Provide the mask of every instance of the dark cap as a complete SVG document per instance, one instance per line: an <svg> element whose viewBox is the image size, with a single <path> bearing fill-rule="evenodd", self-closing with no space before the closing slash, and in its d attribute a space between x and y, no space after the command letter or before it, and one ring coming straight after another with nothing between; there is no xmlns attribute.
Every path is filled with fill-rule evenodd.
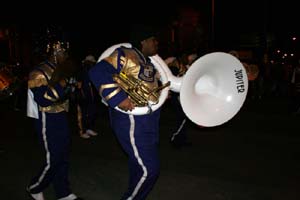
<svg viewBox="0 0 300 200"><path fill-rule="evenodd" d="M134 47L135 46L139 45L140 42L151 37L157 37L157 29L155 27L148 25L133 25L130 32L130 43L132 43Z"/></svg>

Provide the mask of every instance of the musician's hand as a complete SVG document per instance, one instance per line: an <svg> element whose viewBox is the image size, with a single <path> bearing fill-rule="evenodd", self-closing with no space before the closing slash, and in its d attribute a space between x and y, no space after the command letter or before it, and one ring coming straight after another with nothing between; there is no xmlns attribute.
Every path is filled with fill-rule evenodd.
<svg viewBox="0 0 300 200"><path fill-rule="evenodd" d="M135 106L134 105L132 101L128 98L127 98L121 102L118 106L119 108L125 111L129 111L127 110L131 111L133 110Z"/></svg>

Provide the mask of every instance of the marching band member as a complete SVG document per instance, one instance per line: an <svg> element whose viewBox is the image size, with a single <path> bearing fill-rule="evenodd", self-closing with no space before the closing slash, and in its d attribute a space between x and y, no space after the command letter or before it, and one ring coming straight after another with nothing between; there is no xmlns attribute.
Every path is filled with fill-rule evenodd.
<svg viewBox="0 0 300 200"><path fill-rule="evenodd" d="M131 76L141 81L150 88L155 88L158 84L158 79L154 66L149 57L157 54L158 46L158 42L153 31L150 27L141 26L132 32L132 48L121 47L116 49L111 55L96 64L89 72L90 77L93 83L98 90L104 101L108 104L111 124L118 140L128 156L129 180L128 188L121 199L124 200L144 200L152 189L158 178L160 169L160 164L158 152L159 132L159 127L160 109L144 115L135 115L124 113L114 108L117 106L124 111L130 111L134 109L136 105L126 92L120 88L117 82L113 80L113 75L122 73L126 76Z"/></svg>
<svg viewBox="0 0 300 200"><path fill-rule="evenodd" d="M183 110L180 102L179 93L171 91L170 92L170 102L175 112L176 118L175 124L175 128L176 129L172 130L172 133L170 137L170 143L176 148L180 148L186 146L190 146L191 144L192 143L188 142L187 131L187 127L188 119L186 115ZM189 67L194 62L197 57L196 53L187 54L189 53L182 53L176 57L170 57L165 60L165 62L171 70L172 74L178 77L182 77L187 71Z"/></svg>
<svg viewBox="0 0 300 200"><path fill-rule="evenodd" d="M57 41L53 41L47 45L47 60L41 63L30 72L28 83L28 97L27 116L34 118L35 129L45 157L44 162L41 169L31 181L27 189L28 192L31 198L37 200L44 200L43 191L51 184L53 185L56 196L58 200L83 200L74 194L73 194L70 188L68 175L69 171L70 135L66 113L68 110L69 105L68 96L70 89L66 80L73 74L75 67L68 53L68 43Z"/></svg>

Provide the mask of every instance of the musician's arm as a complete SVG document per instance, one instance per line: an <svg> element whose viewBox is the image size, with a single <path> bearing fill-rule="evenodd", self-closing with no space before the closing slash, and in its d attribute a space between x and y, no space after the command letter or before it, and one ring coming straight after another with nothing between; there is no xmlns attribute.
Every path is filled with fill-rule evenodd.
<svg viewBox="0 0 300 200"><path fill-rule="evenodd" d="M60 83L58 83L52 86L49 86L47 81L45 77L42 73L36 73L33 72L30 76L28 83L28 85L29 89L33 92L35 101L41 106L44 107L50 106L61 99L64 95L64 89Z"/></svg>
<svg viewBox="0 0 300 200"><path fill-rule="evenodd" d="M89 75L90 79L94 85L97 89L100 95L103 99L106 102L112 107L116 107L128 97L126 93L122 90L114 80L112 75L118 73L117 69L105 60L101 60L103 61L98 62L94 67L89 70Z"/></svg>

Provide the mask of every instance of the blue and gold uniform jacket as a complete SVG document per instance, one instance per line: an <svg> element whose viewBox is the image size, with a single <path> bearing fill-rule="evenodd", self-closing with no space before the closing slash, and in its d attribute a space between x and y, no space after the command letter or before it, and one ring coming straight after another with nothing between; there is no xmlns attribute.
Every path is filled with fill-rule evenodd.
<svg viewBox="0 0 300 200"><path fill-rule="evenodd" d="M57 113L65 111L68 111L69 103L68 99L65 99L65 90L60 84L56 84L53 88L48 85L49 80L50 80L55 68L55 65L47 61L45 61L39 65L29 74L28 85L28 101L30 101L30 95L36 104L38 111L49 113ZM28 103L27 107L27 111L31 110L36 108L30 108L34 105ZM30 116L36 118L38 117Z"/></svg>
<svg viewBox="0 0 300 200"><path fill-rule="evenodd" d="M110 107L114 107L118 105L126 98L127 98L127 94L123 91L113 79L113 74L118 74L122 72L135 78L141 80L148 88L152 89L158 86L158 80L156 74L155 66L151 63L150 58L145 58L139 50L132 48L120 47L115 50L112 54L98 63L92 68L89 71L90 79L98 90L101 97Z"/></svg>

